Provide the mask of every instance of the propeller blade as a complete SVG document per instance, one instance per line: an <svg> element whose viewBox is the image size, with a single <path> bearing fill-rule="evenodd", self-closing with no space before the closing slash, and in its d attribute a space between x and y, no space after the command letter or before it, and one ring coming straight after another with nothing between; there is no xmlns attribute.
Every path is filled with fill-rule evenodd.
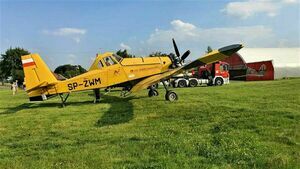
<svg viewBox="0 0 300 169"><path fill-rule="evenodd" d="M188 50L182 55L181 60L183 61L189 56L190 52L190 50Z"/></svg>
<svg viewBox="0 0 300 169"><path fill-rule="evenodd" d="M178 58L179 56L180 58L180 54L175 41L173 37L172 42L173 40L173 44L175 51L175 52Z"/></svg>

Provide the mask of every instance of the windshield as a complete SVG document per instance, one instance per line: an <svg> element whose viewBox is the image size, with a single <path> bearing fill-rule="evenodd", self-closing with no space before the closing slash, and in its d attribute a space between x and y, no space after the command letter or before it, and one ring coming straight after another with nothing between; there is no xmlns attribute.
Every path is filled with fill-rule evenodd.
<svg viewBox="0 0 300 169"><path fill-rule="evenodd" d="M105 66L110 66L118 63L112 59L111 56L108 56L103 59L105 64L107 65Z"/></svg>
<svg viewBox="0 0 300 169"><path fill-rule="evenodd" d="M228 64L224 64L223 67L224 71L228 71L229 69L229 65Z"/></svg>
<svg viewBox="0 0 300 169"><path fill-rule="evenodd" d="M120 56L116 54L113 54L113 55L118 62L120 62L123 58Z"/></svg>

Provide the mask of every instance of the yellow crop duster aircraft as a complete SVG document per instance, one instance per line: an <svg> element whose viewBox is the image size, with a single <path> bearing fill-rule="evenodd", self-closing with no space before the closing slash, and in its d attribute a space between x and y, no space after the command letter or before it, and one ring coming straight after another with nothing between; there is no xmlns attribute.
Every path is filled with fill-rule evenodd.
<svg viewBox="0 0 300 169"><path fill-rule="evenodd" d="M29 96L30 101L42 101L55 96L60 95L63 107L70 93L77 91L90 90L94 90L96 103L100 98L100 93L98 89L112 87L123 87L122 95L124 96L137 91L148 88L149 92L148 93L149 97L159 95L156 89L150 86L159 82L162 82L166 91L165 100L174 101L178 99L177 95L174 91L168 90L167 86L165 82L171 76L194 67L212 63L223 59L233 54L243 47L241 44L236 44L224 47L217 50L213 50L202 57L188 64L184 64L184 61L190 53L189 49L181 56L179 52L176 44L173 38L173 44L176 55L170 53L169 57L122 58L114 53L109 52L102 54L98 54L94 62L91 66L88 72L66 80L62 81L57 80L51 71L38 54L33 54L22 56L22 61L25 77L26 90ZM67 94L65 98L63 94Z"/></svg>

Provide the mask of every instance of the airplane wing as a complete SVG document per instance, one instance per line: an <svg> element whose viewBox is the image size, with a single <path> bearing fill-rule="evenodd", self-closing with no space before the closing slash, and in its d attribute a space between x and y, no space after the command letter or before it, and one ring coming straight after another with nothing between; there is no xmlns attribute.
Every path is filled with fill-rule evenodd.
<svg viewBox="0 0 300 169"><path fill-rule="evenodd" d="M168 79L168 78L181 70L182 70L182 67L179 67L175 69L170 69L170 70L161 74L159 74L148 77L143 80L139 82L135 85L133 87L130 91L131 92L136 92L140 90L148 88L150 86L159 82L163 79Z"/></svg>
<svg viewBox="0 0 300 169"><path fill-rule="evenodd" d="M244 46L240 44L233 44L235 45L231 45L218 49L219 50L214 50L206 54L202 57L201 57L190 63L186 65L184 65L183 69L186 70L188 70L195 67L202 66L208 64L214 63L214 62L222 60L230 56L234 53L241 49Z"/></svg>
<svg viewBox="0 0 300 169"><path fill-rule="evenodd" d="M202 57L186 65L179 67L175 69L171 69L168 71L161 74L154 75L146 78L134 85L130 92L136 92L140 90L148 88L150 86L159 82L163 79L167 79L173 75L177 74L184 70L188 70L195 67L204 65L216 62L225 59L225 58L230 56L234 53L241 49L244 46L240 44L234 44L236 45L232 45L221 48L217 50L214 50L208 53Z"/></svg>

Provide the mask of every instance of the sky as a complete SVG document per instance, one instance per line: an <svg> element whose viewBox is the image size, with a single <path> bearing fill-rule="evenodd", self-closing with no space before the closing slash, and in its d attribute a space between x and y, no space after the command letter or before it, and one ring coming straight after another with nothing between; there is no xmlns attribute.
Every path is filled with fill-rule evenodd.
<svg viewBox="0 0 300 169"><path fill-rule="evenodd" d="M172 39L174 37L181 53L191 49L190 61L203 55L208 45L216 49L230 44L243 43L246 48L300 48L300 0L237 0L233 1L227 0L196 0L182 1L170 0L154 1L146 0L136 1L132 0L94 1L89 0L85 1L55 0L48 1L6 0L0 0L0 52L4 53L9 47L21 47L28 50L32 53L39 53L51 69L63 64L79 64L86 68L90 66L97 53L126 49L132 54L139 56L144 56L157 51L165 53L175 52L172 45Z"/></svg>

